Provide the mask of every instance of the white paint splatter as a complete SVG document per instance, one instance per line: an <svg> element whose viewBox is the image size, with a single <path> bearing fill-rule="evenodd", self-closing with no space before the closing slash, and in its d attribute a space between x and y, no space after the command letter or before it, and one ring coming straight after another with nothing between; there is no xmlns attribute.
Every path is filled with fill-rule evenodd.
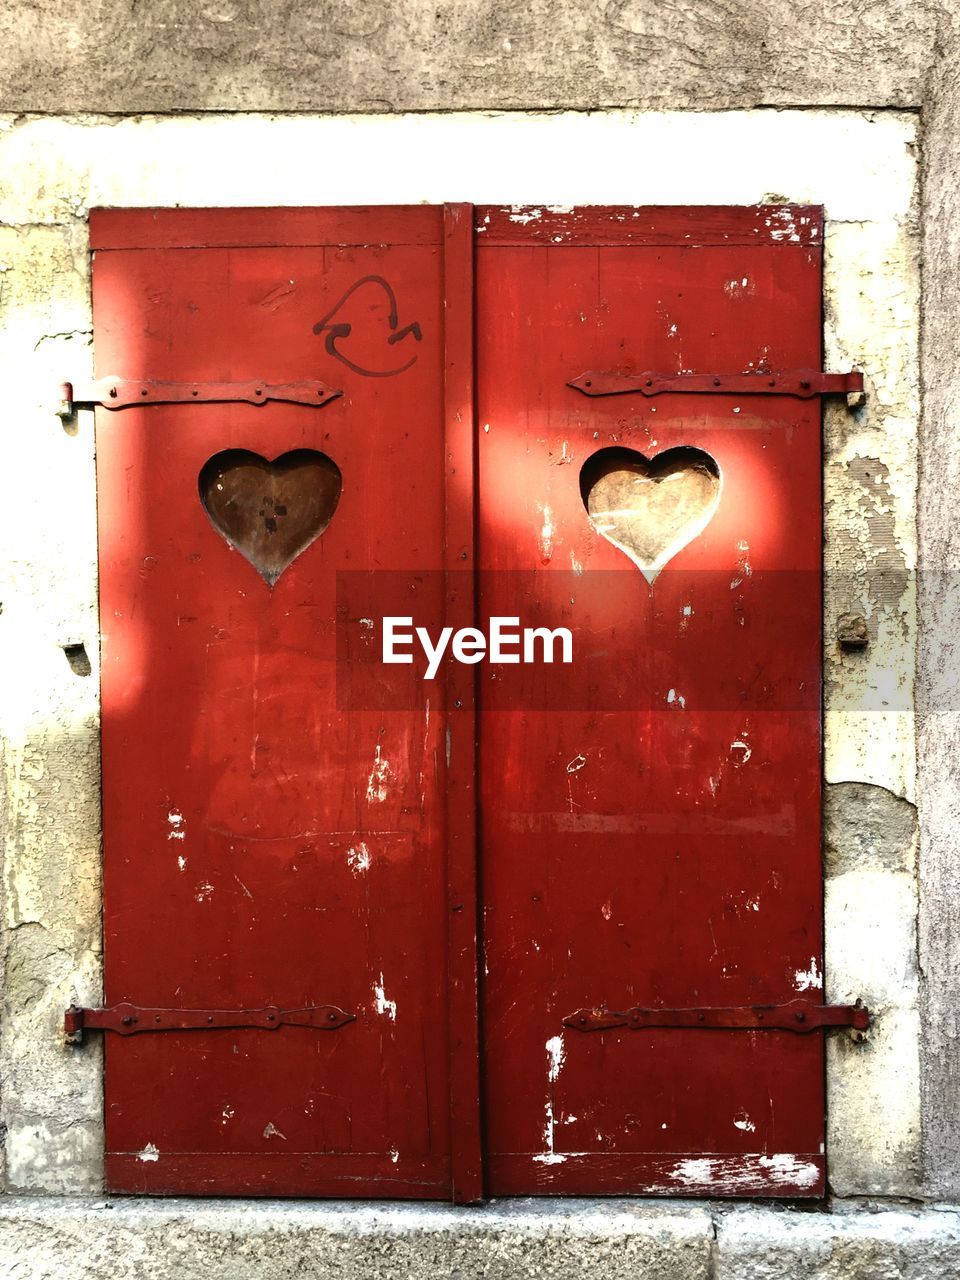
<svg viewBox="0 0 960 1280"><path fill-rule="evenodd" d="M821 989L823 985L823 975L819 968L817 958L812 956L808 970L796 970L794 977L797 990L802 992L812 989Z"/></svg>
<svg viewBox="0 0 960 1280"><path fill-rule="evenodd" d="M762 1180L772 1187L782 1187L786 1184L802 1188L812 1187L819 1181L820 1171L817 1165L790 1154L777 1154L772 1156L720 1157L705 1157L680 1161L667 1173L670 1180L692 1189L717 1188L728 1194L755 1191L757 1182Z"/></svg>
<svg viewBox="0 0 960 1280"><path fill-rule="evenodd" d="M137 1158L143 1162L157 1162L159 1158L159 1151L155 1144L148 1142L142 1150L137 1154Z"/></svg>
<svg viewBox="0 0 960 1280"><path fill-rule="evenodd" d="M224 1125L235 1115L235 1110L230 1105L226 1105L222 1112L222 1119L221 1123Z"/></svg>
<svg viewBox="0 0 960 1280"><path fill-rule="evenodd" d="M749 546L746 540L740 540L737 544L738 557L737 561L736 576L731 580L730 588L734 589L742 584L745 579L752 576L753 570L749 560ZM734 412L740 412L737 407Z"/></svg>
<svg viewBox="0 0 960 1280"><path fill-rule="evenodd" d="M182 813L175 809L171 809L167 818L168 823L174 828L168 834L168 840L178 840L183 841L185 838L185 831L181 829L182 825L184 821Z"/></svg>
<svg viewBox="0 0 960 1280"><path fill-rule="evenodd" d="M552 559L554 547L554 537L556 530L553 520L552 512L549 506L545 505L540 508L542 519L542 524L538 539L542 561L547 562Z"/></svg>
<svg viewBox="0 0 960 1280"><path fill-rule="evenodd" d="M750 287L750 281L748 277L743 277L738 279L732 279L724 283L723 288L728 297L735 298L742 295L744 292L753 293L755 288Z"/></svg>
<svg viewBox="0 0 960 1280"><path fill-rule="evenodd" d="M566 773L571 774L577 772L583 768L587 762L587 758L580 754L573 758L566 766Z"/></svg>
<svg viewBox="0 0 960 1280"><path fill-rule="evenodd" d="M752 750L747 742L742 738L737 738L731 744L730 751L742 751L743 755L736 763L740 766L745 765L750 759L752 755Z"/></svg>
<svg viewBox="0 0 960 1280"><path fill-rule="evenodd" d="M526 209L522 206L513 205L512 208L513 212L508 216L510 221L522 225L526 225L531 222L536 221L541 219L543 215L542 209L538 208Z"/></svg>
<svg viewBox="0 0 960 1280"><path fill-rule="evenodd" d="M797 226L789 209L783 209L773 214L771 218L765 219L765 224L770 232L771 239L778 242L785 241L800 243L800 237ZM786 225L774 227L773 218Z"/></svg>
<svg viewBox="0 0 960 1280"><path fill-rule="evenodd" d="M378 742L375 749L374 762L368 781L366 794L368 802L375 803L381 803L385 801L388 795L388 784L392 777L392 770L388 761L381 757L381 746Z"/></svg>
<svg viewBox="0 0 960 1280"><path fill-rule="evenodd" d="M565 1060L565 1051L562 1036L555 1036L546 1041L546 1049L548 1072L548 1087L545 1108L544 1143L546 1151L534 1157L535 1162L551 1165L562 1163L566 1160L566 1156L555 1152L554 1148L555 1136L555 1124L553 1100L553 1089L561 1071Z"/></svg>
<svg viewBox="0 0 960 1280"><path fill-rule="evenodd" d="M386 996L384 982L384 977L381 970L378 983L374 985L375 1008L378 1014L385 1015L392 1021L396 1021L397 1013L397 1003Z"/></svg>
<svg viewBox="0 0 960 1280"><path fill-rule="evenodd" d="M612 902L608 899L601 908L601 914L605 921L609 921L612 916Z"/></svg>
<svg viewBox="0 0 960 1280"><path fill-rule="evenodd" d="M391 1148L389 1152L390 1158L392 1163L397 1164L399 1160L399 1151L395 1148Z"/></svg>
<svg viewBox="0 0 960 1280"><path fill-rule="evenodd" d="M668 704L675 705L680 709L684 709L686 705L685 698L674 689L669 689L666 700Z"/></svg>
<svg viewBox="0 0 960 1280"><path fill-rule="evenodd" d="M755 1132L756 1128L756 1124L745 1114L736 1118L733 1122L735 1127L740 1130L746 1132Z"/></svg>
<svg viewBox="0 0 960 1280"><path fill-rule="evenodd" d="M263 1131L263 1137L268 1139L274 1137L287 1141L286 1137L272 1122L268 1122Z"/></svg>
<svg viewBox="0 0 960 1280"><path fill-rule="evenodd" d="M368 847L365 842L361 841L347 850L347 861L352 872L356 875L362 874L370 868L372 860Z"/></svg>
<svg viewBox="0 0 960 1280"><path fill-rule="evenodd" d="M215 887L208 882L203 882L197 886L197 891L194 897L198 903L202 903L210 897L214 891Z"/></svg>
<svg viewBox="0 0 960 1280"><path fill-rule="evenodd" d="M682 1160L670 1171L669 1176L674 1180L688 1186L699 1186L712 1184L714 1177L714 1161L708 1158Z"/></svg>
<svg viewBox="0 0 960 1280"><path fill-rule="evenodd" d="M549 1151L533 1157L534 1162L550 1165L560 1164L565 1162L567 1158L564 1154ZM550 1122L551 1128L552 1135L552 1118Z"/></svg>
<svg viewBox="0 0 960 1280"><path fill-rule="evenodd" d="M554 1036L546 1042L546 1050L548 1061L548 1078L552 1085L556 1082L565 1061L565 1047L561 1036Z"/></svg>
<svg viewBox="0 0 960 1280"><path fill-rule="evenodd" d="M178 855L177 861L180 871L185 871L187 863L187 859L182 855Z"/></svg>
<svg viewBox="0 0 960 1280"><path fill-rule="evenodd" d="M820 1177L820 1170L816 1163L797 1159L795 1155L783 1153L770 1156L761 1156L759 1160L760 1166L771 1173L777 1181L786 1181L801 1187L809 1187L815 1185Z"/></svg>

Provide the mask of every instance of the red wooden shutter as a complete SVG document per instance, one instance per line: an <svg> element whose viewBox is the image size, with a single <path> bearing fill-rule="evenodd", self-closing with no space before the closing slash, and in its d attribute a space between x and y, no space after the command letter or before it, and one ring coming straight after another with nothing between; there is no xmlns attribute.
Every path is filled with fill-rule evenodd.
<svg viewBox="0 0 960 1280"><path fill-rule="evenodd" d="M441 693L421 684L421 705L406 711L341 711L335 630L338 569L416 571L427 580L417 608L433 631L443 622L447 505L454 539L469 546L470 497L459 488L445 501L448 450L463 450L444 436L449 404L469 396L469 311L458 292L469 287L470 221L457 209L102 211L92 217L97 372L129 380L285 384L316 378L345 393L322 408L293 403L180 403L97 411L102 652L106 1000L162 1010L299 1010L332 1004L354 1018L334 1031L294 1025L107 1037L107 1180L113 1191L439 1197L470 1194L478 1176L473 1026L472 865L449 886L444 797L448 767L472 771L472 727L448 726ZM273 587L213 524L197 494L202 469L226 450L246 450L270 460L303 448L327 455L343 477L339 503L323 534L286 568ZM472 936L447 970L448 893L459 893ZM447 1019L451 988L464 1020L457 1037L471 1060L450 1070ZM260 520L289 525L300 516L266 480ZM461 1138L451 1169L450 1090L458 1096ZM445 272L456 304L444 327ZM472 851L469 814L456 835ZM471 422L456 423L470 455Z"/></svg>
<svg viewBox="0 0 960 1280"><path fill-rule="evenodd" d="M804 994L820 1004L822 963L820 816L821 445L819 399L692 394L583 396L566 384L585 371L699 373L821 368L821 216L817 209L613 210L519 217L507 210L481 210L478 255L478 390L481 606L484 614L518 615L573 629L573 666L490 669L480 683L485 1108L489 1190L496 1195L534 1192L809 1195L823 1190L823 1036L717 1029L575 1031L563 1019L577 1010L781 1004ZM721 476L720 499L704 530L678 551L650 586L637 565L592 526L578 482L583 465L605 448L627 449L653 459L681 446L709 454Z"/></svg>
<svg viewBox="0 0 960 1280"><path fill-rule="evenodd" d="M820 817L821 462L819 372L822 218L815 208L480 211L458 208L101 211L93 216L95 348L106 406L97 415L102 634L105 985L106 1067L107 1180L111 1191L454 1198L537 1192L812 1196L823 1192L823 1085L822 1000ZM571 665L447 666L441 679L378 687L379 611L355 615L352 578L378 583L433 633L497 615L573 633ZM478 906L482 949L482 1043L477 1025ZM813 371L775 388L782 370ZM681 493L681 519L661 499Z"/></svg>

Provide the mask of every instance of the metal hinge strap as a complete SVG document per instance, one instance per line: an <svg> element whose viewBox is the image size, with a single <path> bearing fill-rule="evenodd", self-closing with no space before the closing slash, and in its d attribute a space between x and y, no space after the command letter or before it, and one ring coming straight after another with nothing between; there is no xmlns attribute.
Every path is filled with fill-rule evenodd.
<svg viewBox="0 0 960 1280"><path fill-rule="evenodd" d="M581 1009L563 1019L563 1026L580 1031L598 1031L621 1028L632 1030L655 1028L678 1028L744 1030L785 1030L802 1033L833 1027L848 1027L865 1032L870 1026L870 1012L858 1001L853 1005L818 1005L800 999L780 1005L671 1009L634 1007L621 1012L602 1007Z"/></svg>
<svg viewBox="0 0 960 1280"><path fill-rule="evenodd" d="M64 419L72 418L77 409L101 406L115 411L135 405L221 402L226 403L243 402L260 405L272 400L320 407L343 394L341 390L332 388L319 381L273 384L262 381L236 382L169 382L150 380L135 380L107 377L77 389L69 382L61 383L58 416Z"/></svg>
<svg viewBox="0 0 960 1280"><path fill-rule="evenodd" d="M864 380L862 372L829 373L811 369L776 371L753 371L738 373L706 373L664 374L651 371L624 373L587 371L566 384L592 397L639 393L649 397L667 393L788 396L805 399L828 395L847 395L848 407L859 408L865 401Z"/></svg>
<svg viewBox="0 0 960 1280"><path fill-rule="evenodd" d="M66 1042L74 1044L82 1043L84 1031L112 1031L124 1036L146 1032L248 1028L275 1030L284 1025L297 1025L325 1031L336 1030L356 1019L356 1014L345 1011L334 1005L311 1006L292 1010L283 1010L275 1006L253 1009L234 1010L149 1008L122 1003L106 1008L86 1008L73 1005L65 1012L64 1026Z"/></svg>

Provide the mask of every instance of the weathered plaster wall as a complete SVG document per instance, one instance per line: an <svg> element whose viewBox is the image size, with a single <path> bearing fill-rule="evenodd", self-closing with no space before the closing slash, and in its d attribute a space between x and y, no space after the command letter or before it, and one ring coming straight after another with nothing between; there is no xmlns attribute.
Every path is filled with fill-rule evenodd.
<svg viewBox="0 0 960 1280"><path fill-rule="evenodd" d="M723 109L771 105L918 105L944 13L951 5L912 0L602 0L588 5L539 0L326 0L303 5L295 0L150 0L14 0L0 10L0 80L5 86L2 108L13 111L102 111L116 113L213 110L357 112L481 109L597 109L608 107Z"/></svg>
<svg viewBox="0 0 960 1280"><path fill-rule="evenodd" d="M960 528L956 496L960 488L960 370L958 330L960 263L960 42L956 22L933 69L929 108L925 115L923 370L922 461L919 494L920 567L919 592L921 615L918 698L919 804L921 827L921 963L924 976L923 1016L925 1167L930 1192L943 1196L960 1196L960 844Z"/></svg>
<svg viewBox="0 0 960 1280"><path fill-rule="evenodd" d="M6 821L10 835L3 883L7 987L0 1051L9 1187L18 1190L83 1192L97 1189L100 1169L100 1063L96 1048L76 1052L59 1045L58 1021L69 1000L96 1001L99 984L95 558L92 435L88 414L68 436L53 413L58 382L90 371L90 327L85 219L91 205L264 205L466 200L513 203L754 203L768 196L826 204L826 341L829 366L864 368L872 392L867 407L853 416L840 406L827 415L827 761L828 791L827 998L865 997L882 1015L866 1045L836 1039L829 1056L831 1183L841 1193L913 1194L919 1187L919 1065L915 916L913 677L918 288L915 116L895 113L758 111L726 114L456 115L333 118L222 116L126 119L10 117L0 123L0 326L0 377L9 389L7 448L6 536L13 569L0 626L4 680ZM831 637L838 611L866 612L873 642L865 655L841 657ZM76 675L61 647L83 642L94 674Z"/></svg>

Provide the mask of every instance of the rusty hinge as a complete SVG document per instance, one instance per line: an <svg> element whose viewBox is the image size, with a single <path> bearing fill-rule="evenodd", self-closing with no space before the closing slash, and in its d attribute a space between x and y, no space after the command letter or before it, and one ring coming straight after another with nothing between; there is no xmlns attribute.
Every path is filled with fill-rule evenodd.
<svg viewBox="0 0 960 1280"><path fill-rule="evenodd" d="M126 1035L148 1032L248 1028L275 1030L284 1025L304 1026L320 1030L336 1030L356 1019L356 1014L347 1012L334 1005L311 1006L287 1011L271 1005L258 1009L231 1010L152 1008L139 1007L128 1003L121 1003L107 1008L86 1008L73 1005L66 1011L64 1022L65 1040L71 1044L82 1044L84 1032L92 1030L111 1031Z"/></svg>
<svg viewBox="0 0 960 1280"><path fill-rule="evenodd" d="M785 1030L801 1033L832 1027L847 1027L866 1032L870 1023L870 1012L858 1001L853 1005L818 1005L801 999L780 1005L768 1005L671 1009L634 1007L623 1011L612 1011L603 1007L581 1009L562 1020L564 1026L581 1031L598 1031L620 1028L631 1030L653 1028L677 1028L745 1030Z"/></svg>
<svg viewBox="0 0 960 1280"><path fill-rule="evenodd" d="M597 371L587 371L566 384L588 396L604 396L639 393L649 397L667 393L681 393L743 395L779 395L805 399L828 395L846 395L849 408L860 408L865 402L864 378L862 372L830 373L809 369L778 371L756 370L742 373L708 374L662 374L650 371L626 374Z"/></svg>
<svg viewBox="0 0 960 1280"><path fill-rule="evenodd" d="M65 420L73 417L77 409L100 406L117 411L134 405L218 402L244 402L259 405L272 400L320 407L343 394L341 390L332 388L319 381L273 384L262 381L236 382L169 382L149 380L135 380L106 377L75 390L71 382L61 383L58 416Z"/></svg>

